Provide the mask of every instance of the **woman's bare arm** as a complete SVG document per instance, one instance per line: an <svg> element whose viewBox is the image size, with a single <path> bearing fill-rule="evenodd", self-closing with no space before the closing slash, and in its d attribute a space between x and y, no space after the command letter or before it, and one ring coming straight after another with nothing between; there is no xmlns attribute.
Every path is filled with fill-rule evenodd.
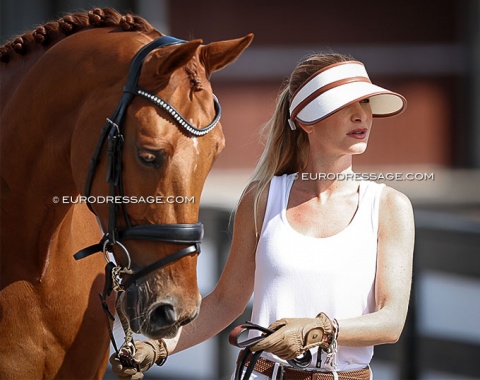
<svg viewBox="0 0 480 380"><path fill-rule="evenodd" d="M362 346L394 343L398 340L403 329L407 313L411 287L414 239L414 223L412 206L408 198L401 193L387 186L383 191L381 197L379 220L377 267L375 289L377 308L376 312L358 317L339 321L340 329L338 340L339 345L352 346Z"/></svg>
<svg viewBox="0 0 480 380"><path fill-rule="evenodd" d="M255 235L253 206L254 198L254 191L247 191L240 202L235 217L232 243L229 257L218 283L213 291L202 300L199 316L191 323L184 326L178 340L167 340L169 351L175 353L198 344L219 333L242 314L253 292L255 267L255 254L257 241ZM267 188L262 194L259 205L259 211L257 217L257 225L261 227L265 213Z"/></svg>

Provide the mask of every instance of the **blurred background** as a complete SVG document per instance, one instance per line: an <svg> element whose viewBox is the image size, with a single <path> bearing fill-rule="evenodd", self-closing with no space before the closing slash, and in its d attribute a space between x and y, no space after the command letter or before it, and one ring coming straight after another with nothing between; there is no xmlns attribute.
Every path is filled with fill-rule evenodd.
<svg viewBox="0 0 480 380"><path fill-rule="evenodd" d="M364 63L374 83L403 94L408 100L408 108L401 116L391 119L376 119L367 152L354 160L356 172L381 174L400 173L404 180L386 181L389 185L407 194L414 204L417 230L413 291L407 325L400 341L394 345L377 347L372 365L376 379L480 379L480 174L480 0L367 1L343 0L252 1L120 0L103 1L85 0L1 0L1 43L67 13L87 10L93 7L112 7L122 12L133 12L144 17L161 32L185 39L202 38L205 43L255 34L254 42L237 62L212 77L214 90L223 107L222 123L228 144L209 175L201 201L201 221L205 224L206 236L199 262L199 283L202 294L207 295L214 287L228 255L231 235L230 216L263 148L259 130L272 113L276 96L282 83L301 59L310 52L330 50L351 54ZM163 368L153 368L144 378L216 380L228 379L233 370L237 350L227 344L227 328L224 333L196 347L171 357ZM231 326L249 319L249 309ZM105 379L114 379L108 370ZM409 172L414 180L405 180Z"/></svg>

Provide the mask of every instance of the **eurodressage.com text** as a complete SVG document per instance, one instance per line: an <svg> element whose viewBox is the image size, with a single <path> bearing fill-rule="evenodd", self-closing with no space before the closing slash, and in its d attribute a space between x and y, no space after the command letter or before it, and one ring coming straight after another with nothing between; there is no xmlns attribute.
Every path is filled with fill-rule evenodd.
<svg viewBox="0 0 480 380"><path fill-rule="evenodd" d="M354 180L363 181L361 180L382 181L435 181L435 173L301 173L301 175L297 174L296 179L299 179L307 181L322 180L339 181Z"/></svg>
<svg viewBox="0 0 480 380"><path fill-rule="evenodd" d="M180 204L195 203L195 197L173 196L119 196L82 196L80 195L75 197L67 196L58 197L58 196L53 197L53 203L72 204L84 203L99 204Z"/></svg>

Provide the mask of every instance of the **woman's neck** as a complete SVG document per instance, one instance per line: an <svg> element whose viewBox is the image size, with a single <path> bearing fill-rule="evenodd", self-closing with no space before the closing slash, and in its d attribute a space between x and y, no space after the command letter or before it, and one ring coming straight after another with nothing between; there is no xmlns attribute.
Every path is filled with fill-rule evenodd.
<svg viewBox="0 0 480 380"><path fill-rule="evenodd" d="M352 162L352 156L343 156L339 158L327 158L309 159L305 168L298 173L298 180L302 183L301 187L304 191L313 192L318 195L321 194L331 194L346 191L351 191L359 187L353 177Z"/></svg>

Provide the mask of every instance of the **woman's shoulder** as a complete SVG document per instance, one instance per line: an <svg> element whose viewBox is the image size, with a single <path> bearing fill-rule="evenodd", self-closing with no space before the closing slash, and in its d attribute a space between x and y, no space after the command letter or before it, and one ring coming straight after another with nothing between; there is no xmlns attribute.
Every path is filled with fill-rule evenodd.
<svg viewBox="0 0 480 380"><path fill-rule="evenodd" d="M380 196L380 225L391 224L413 225L413 209L412 204L407 195L389 186L385 185Z"/></svg>
<svg viewBox="0 0 480 380"><path fill-rule="evenodd" d="M269 190L270 185L270 181L263 185L258 181L251 181L245 188L240 199L240 204L253 205L253 203L258 193L261 192L260 198L261 196L261 198L265 196L265 192L267 195Z"/></svg>
<svg viewBox="0 0 480 380"><path fill-rule="evenodd" d="M389 186L384 183L371 180L361 180L359 183L361 189L363 185L363 190L375 193L379 198L381 207L404 207L411 206L411 203L408 197L403 193Z"/></svg>
<svg viewBox="0 0 480 380"><path fill-rule="evenodd" d="M256 180L250 182L245 188L240 199L239 205L244 203L247 207L249 206L253 206L256 201L259 206L266 206L271 185L272 186L277 186L281 183L287 181L292 181L297 179L297 173L289 173L291 174L286 174L274 176L269 180L265 182L260 181Z"/></svg>
<svg viewBox="0 0 480 380"><path fill-rule="evenodd" d="M411 209L412 205L410 200L407 195L387 185L384 185L381 194L380 203L381 201L381 206L391 208L404 208Z"/></svg>
<svg viewBox="0 0 480 380"><path fill-rule="evenodd" d="M241 197L238 205L238 209L251 210L253 211L255 207L260 211L265 209L268 198L268 196L270 185L270 181L263 185L258 181L253 181L248 184L244 190Z"/></svg>
<svg viewBox="0 0 480 380"><path fill-rule="evenodd" d="M258 181L251 181L246 187L240 199L237 209L237 215L239 219L244 221L249 220L254 220L255 234L258 235L262 228L263 222L265 216L271 180L264 184Z"/></svg>

